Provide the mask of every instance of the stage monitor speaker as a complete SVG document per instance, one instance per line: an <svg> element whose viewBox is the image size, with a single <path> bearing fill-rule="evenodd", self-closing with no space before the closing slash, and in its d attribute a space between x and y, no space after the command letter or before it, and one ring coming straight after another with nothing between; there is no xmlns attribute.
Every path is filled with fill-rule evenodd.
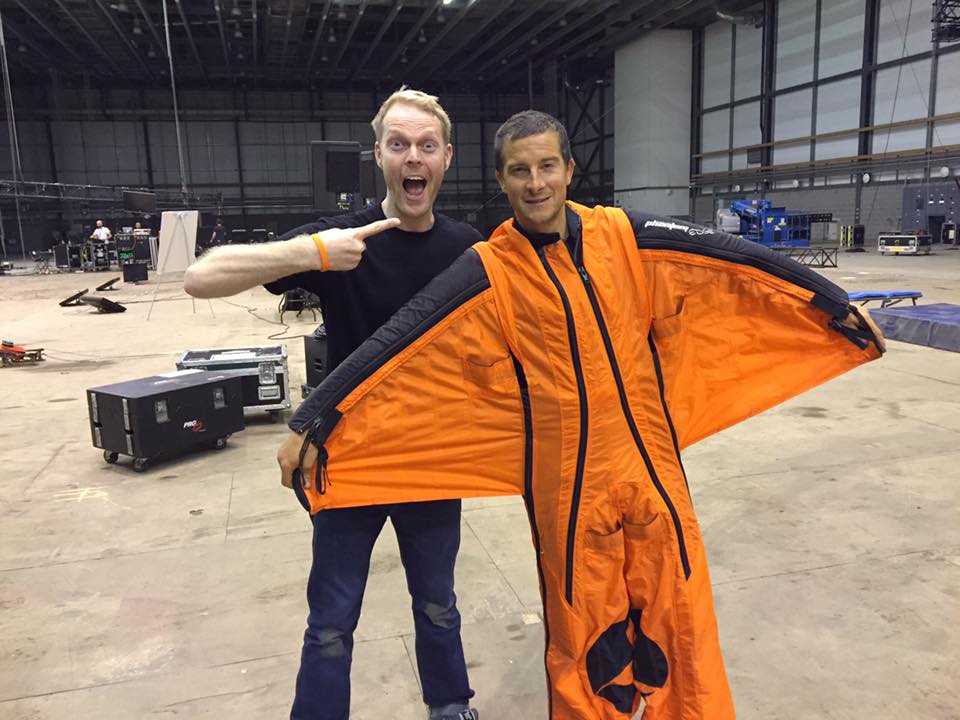
<svg viewBox="0 0 960 720"><path fill-rule="evenodd" d="M156 193L122 190L124 210L146 213L152 213L156 211L157 207Z"/></svg>
<svg viewBox="0 0 960 720"><path fill-rule="evenodd" d="M310 145L311 171L314 209L322 211L342 210L344 206L343 195L349 195L354 204L361 188L360 175L360 144L356 142L326 141L312 141Z"/></svg>
<svg viewBox="0 0 960 720"><path fill-rule="evenodd" d="M375 202L386 195L385 184L382 172L376 163L373 150L365 150L361 152L360 175L360 192L362 200Z"/></svg>
<svg viewBox="0 0 960 720"><path fill-rule="evenodd" d="M148 272L146 264L142 263L127 263L122 266L123 280L126 283L145 282L148 278Z"/></svg>
<svg viewBox="0 0 960 720"><path fill-rule="evenodd" d="M120 280L120 277L115 277L111 279L100 285L96 286L96 291L115 291L118 289L113 286L116 282Z"/></svg>
<svg viewBox="0 0 960 720"><path fill-rule="evenodd" d="M90 290L84 289L65 298L59 302L60 307L67 307L82 305L81 298Z"/></svg>
<svg viewBox="0 0 960 720"><path fill-rule="evenodd" d="M306 375L307 385L312 388L316 388L323 380L327 373L327 339L324 325L320 325L313 334L304 336L304 346L306 366Z"/></svg>
<svg viewBox="0 0 960 720"><path fill-rule="evenodd" d="M126 308L124 305L102 297L90 295L84 295L79 299L82 303L96 308L99 312L106 313L120 313L125 312Z"/></svg>

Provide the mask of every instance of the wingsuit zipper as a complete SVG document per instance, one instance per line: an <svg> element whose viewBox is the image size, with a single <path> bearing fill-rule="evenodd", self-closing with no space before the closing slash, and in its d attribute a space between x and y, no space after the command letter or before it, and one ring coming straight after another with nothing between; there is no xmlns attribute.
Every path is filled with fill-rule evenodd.
<svg viewBox="0 0 960 720"><path fill-rule="evenodd" d="M568 297L562 285L547 259L542 246L537 252L548 276L558 291L564 310L566 320L571 357L578 390L580 423L578 451L567 533L565 580L565 598L568 604L573 606L573 577L576 531L582 487L588 432L588 407L586 389L583 374L575 325Z"/></svg>
<svg viewBox="0 0 960 720"><path fill-rule="evenodd" d="M522 365L516 356L511 351L511 356L516 374L522 405L524 428L524 499L536 553L536 562L543 606L543 619L545 639L544 664L548 690L548 717L552 717L552 690L546 651L550 644L550 629L547 616L547 600L546 593L547 587L541 561L541 542L536 517L535 500L533 486L533 436L532 413L526 376Z"/></svg>
<svg viewBox="0 0 960 720"><path fill-rule="evenodd" d="M579 241L571 257L580 276L595 316L616 384L622 410L636 446L640 452L649 475L671 516L677 537L681 561L686 579L689 579L691 572L682 525L677 511L669 495L660 480L637 427L630 408L618 362L600 306L588 274L582 261ZM655 356L655 361L659 375L659 365Z"/></svg>
<svg viewBox="0 0 960 720"><path fill-rule="evenodd" d="M648 334L648 342L653 359L658 382L660 397L665 417L669 427L675 452L687 489L688 498L692 505L692 495L690 494L689 485L683 464L676 432L665 396L665 387L659 355L654 339L652 328Z"/></svg>

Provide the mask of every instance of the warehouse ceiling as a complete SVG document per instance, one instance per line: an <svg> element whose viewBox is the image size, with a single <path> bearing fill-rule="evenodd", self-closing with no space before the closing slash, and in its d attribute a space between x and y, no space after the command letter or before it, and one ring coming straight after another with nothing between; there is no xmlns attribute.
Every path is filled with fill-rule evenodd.
<svg viewBox="0 0 960 720"><path fill-rule="evenodd" d="M702 26L716 20L718 10L733 21L750 22L750 14L738 15L757 2L704 2L693 0L219 0L166 0L167 25L162 0L0 0L6 52L13 75L45 75L54 70L63 83L82 78L84 82L146 88L169 83L165 30L168 26L176 81L188 87L319 87L333 89L372 89L402 81L414 86L475 91L494 88L526 87L531 71L538 78L546 61L559 60L569 72L588 73L610 67L614 48L658 28Z"/></svg>

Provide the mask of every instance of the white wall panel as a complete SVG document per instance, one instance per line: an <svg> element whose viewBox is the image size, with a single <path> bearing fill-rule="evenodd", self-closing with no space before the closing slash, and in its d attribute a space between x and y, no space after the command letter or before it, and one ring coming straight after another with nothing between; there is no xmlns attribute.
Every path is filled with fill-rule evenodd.
<svg viewBox="0 0 960 720"><path fill-rule="evenodd" d="M730 147L729 125L730 121L730 112L727 108L707 113L702 116L701 129L701 147L703 152L707 152L726 149Z"/></svg>
<svg viewBox="0 0 960 720"><path fill-rule="evenodd" d="M715 22L705 28L704 39L703 107L709 107L729 102L730 94L732 26L728 23L722 22Z"/></svg>
<svg viewBox="0 0 960 720"><path fill-rule="evenodd" d="M614 198L625 207L649 207L654 203L659 213L686 216L689 212L687 187L689 183L692 33L685 30L662 30L643 37L618 49L615 56L616 81L614 86L615 132ZM582 145L582 155L589 157L596 142Z"/></svg>
<svg viewBox="0 0 960 720"><path fill-rule="evenodd" d="M877 58L879 63L930 50L931 36L931 3L920 0L884 0L880 4L880 14L878 32Z"/></svg>
<svg viewBox="0 0 960 720"><path fill-rule="evenodd" d="M818 134L859 127L859 113L860 79L855 77L821 86L818 91L817 126ZM855 155L858 147L857 134L851 134L850 136L829 140L817 140L816 145L816 159L823 159Z"/></svg>
<svg viewBox="0 0 960 720"><path fill-rule="evenodd" d="M876 76L874 111L874 125L925 117L927 113L930 71L931 64L928 59L879 71ZM925 147L926 139L925 125L891 130L881 130L874 133L873 152L882 152Z"/></svg>
<svg viewBox="0 0 960 720"><path fill-rule="evenodd" d="M937 81L936 114L942 114L960 112L960 51L939 56L938 63Z"/></svg>
<svg viewBox="0 0 960 720"><path fill-rule="evenodd" d="M733 147L740 147L761 142L761 132L759 124L760 105L758 101L735 107L733 113ZM747 152L734 153L732 163L733 169L739 169L748 167L747 160Z"/></svg>
<svg viewBox="0 0 960 720"><path fill-rule="evenodd" d="M812 89L808 89L782 95L775 98L774 119L774 139L779 140L809 136L811 131ZM809 142L774 148L774 164L802 162L809 160Z"/></svg>
<svg viewBox="0 0 960 720"><path fill-rule="evenodd" d="M734 76L734 99L738 100L759 95L761 91L762 43L762 29L747 25L735 25L735 32L736 39Z"/></svg>
<svg viewBox="0 0 960 720"><path fill-rule="evenodd" d="M935 124L935 128L933 142L934 146L941 145L955 145L960 144L960 121L955 120L953 121L939 122Z"/></svg>
<svg viewBox="0 0 960 720"><path fill-rule="evenodd" d="M865 0L824 0L822 4L821 19L820 54L819 76L824 78L859 68L862 64Z"/></svg>
<svg viewBox="0 0 960 720"><path fill-rule="evenodd" d="M733 113L733 147L739 147L754 144L761 142L760 118L760 102L753 102L735 107Z"/></svg>
<svg viewBox="0 0 960 720"><path fill-rule="evenodd" d="M780 0L778 11L778 35L776 53L776 88L781 89L813 80L813 65L816 23L816 0Z"/></svg>

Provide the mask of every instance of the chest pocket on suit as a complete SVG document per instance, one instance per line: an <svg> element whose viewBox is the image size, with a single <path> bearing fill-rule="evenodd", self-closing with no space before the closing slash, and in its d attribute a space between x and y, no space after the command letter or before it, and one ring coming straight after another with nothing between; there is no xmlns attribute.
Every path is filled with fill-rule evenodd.
<svg viewBox="0 0 960 720"><path fill-rule="evenodd" d="M466 359L462 362L464 378L470 382L481 387L490 387L506 382L516 383L515 372L511 358L506 357L487 364L482 364Z"/></svg>

